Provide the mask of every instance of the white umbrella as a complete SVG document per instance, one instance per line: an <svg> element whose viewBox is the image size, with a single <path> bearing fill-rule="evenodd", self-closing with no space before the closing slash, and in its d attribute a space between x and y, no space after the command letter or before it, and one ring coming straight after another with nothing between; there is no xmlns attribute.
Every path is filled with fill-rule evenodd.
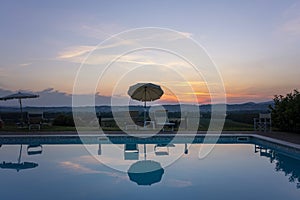
<svg viewBox="0 0 300 200"><path fill-rule="evenodd" d="M19 93L16 93L0 98L0 100L4 100L4 101L8 100L17 99L19 100L21 115L21 122L23 122L23 116L22 105L22 101L20 100L30 98L36 98L40 96L38 95L37 95L29 93L17 92Z"/></svg>
<svg viewBox="0 0 300 200"><path fill-rule="evenodd" d="M159 99L163 94L164 93L160 86L152 83L138 83L129 87L128 94L132 99L133 99L144 102L144 122L146 119L146 102L149 101L153 101Z"/></svg>

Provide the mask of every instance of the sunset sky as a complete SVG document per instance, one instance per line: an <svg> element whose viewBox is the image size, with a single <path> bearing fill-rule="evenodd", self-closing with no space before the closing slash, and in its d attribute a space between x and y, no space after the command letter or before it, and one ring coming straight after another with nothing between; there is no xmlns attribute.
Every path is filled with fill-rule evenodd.
<svg viewBox="0 0 300 200"><path fill-rule="evenodd" d="M83 60L97 45L114 34L131 29L145 27L159 27L179 31L187 39L191 38L199 43L207 52L218 68L223 79L228 103L239 103L251 101L257 102L268 101L276 94L285 94L300 87L300 1L293 0L213 1L73 1L28 1L1 1L0 12L0 96L21 90L30 91L44 95L51 99L51 104L45 97L40 99L40 104L51 105L65 105L70 100L76 75ZM152 81L163 85L167 82L175 89L166 89L163 101L171 103L174 99L174 95L188 103L195 103L186 91L183 85L187 84L192 87L199 103L209 103L208 92L203 79L198 79L188 75L189 70L185 70L188 77L188 83L183 81L178 77L159 65L153 64L153 60L183 71L184 64L169 55L159 54L152 52L141 52L136 54L132 54L125 58L127 63L134 63L140 66L134 73L134 77L140 77L139 81ZM108 98L112 93L114 82L110 79L115 72L111 71L109 75L100 82L96 91L99 98ZM113 94L124 98L127 94L126 89L135 81L125 76L121 86ZM114 51L105 57L100 61L113 59ZM123 42L112 44L123 46L128 44ZM84 94L88 93L88 89L80 91ZM159 79L157 74L165 75ZM1 102L0 106L6 103Z"/></svg>

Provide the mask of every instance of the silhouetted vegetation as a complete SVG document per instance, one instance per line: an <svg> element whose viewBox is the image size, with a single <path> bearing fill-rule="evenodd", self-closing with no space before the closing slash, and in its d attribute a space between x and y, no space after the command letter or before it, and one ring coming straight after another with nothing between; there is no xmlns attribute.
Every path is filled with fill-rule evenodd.
<svg viewBox="0 0 300 200"><path fill-rule="evenodd" d="M253 119L258 117L259 116L258 111L251 111L253 112L247 111L236 111L234 112L229 112L227 115L226 119L228 119L233 121L247 124L251 124L252 126L253 122Z"/></svg>
<svg viewBox="0 0 300 200"><path fill-rule="evenodd" d="M298 166L300 165L300 161L291 157L286 156L282 154L276 153L275 155L276 165L275 170L284 172L285 176L288 176L289 178L289 182L296 183L296 186L299 190L300 188L300 168L294 166Z"/></svg>
<svg viewBox="0 0 300 200"><path fill-rule="evenodd" d="M285 96L280 95L276 95L274 99L274 106L270 106L270 108L272 112L272 118L274 126L275 126L281 130L285 131L296 132L300 132L300 95L299 91L295 90L294 91L290 93Z"/></svg>
<svg viewBox="0 0 300 200"><path fill-rule="evenodd" d="M53 125L58 126L69 126L73 127L75 126L74 122L73 117L72 115L68 115L60 114L62 115L58 115L55 119L54 118Z"/></svg>
<svg viewBox="0 0 300 200"><path fill-rule="evenodd" d="M23 112L21 116L21 113L17 112L1 112L1 118L5 124L15 124L21 120L23 114L23 121L26 122L27 120L27 112Z"/></svg>
<svg viewBox="0 0 300 200"><path fill-rule="evenodd" d="M275 150L266 148L266 147L255 145L255 150L258 147L259 150L255 152L260 152L260 156L266 157L269 159L270 163L275 163L275 170L279 172L283 172L285 176L287 176L289 180L289 182L294 183L295 183L297 188L300 189L300 168L294 166L300 166L300 161L298 158L291 155L283 154Z"/></svg>

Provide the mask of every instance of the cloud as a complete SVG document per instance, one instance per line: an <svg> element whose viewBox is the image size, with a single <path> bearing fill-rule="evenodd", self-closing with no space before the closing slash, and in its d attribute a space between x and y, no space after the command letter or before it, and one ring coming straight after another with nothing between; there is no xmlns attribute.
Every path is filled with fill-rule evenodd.
<svg viewBox="0 0 300 200"><path fill-rule="evenodd" d="M280 24L279 30L292 36L300 36L300 3L298 2L297 2L284 11L282 15L284 19L283 23Z"/></svg>
<svg viewBox="0 0 300 200"><path fill-rule="evenodd" d="M77 57L81 57L92 51L92 50L96 48L96 46L73 46L65 49L61 52L59 54L57 58L60 59L71 59Z"/></svg>
<svg viewBox="0 0 300 200"><path fill-rule="evenodd" d="M178 32L187 38L192 38L193 34L188 32Z"/></svg>
<svg viewBox="0 0 300 200"><path fill-rule="evenodd" d="M8 75L5 69L0 67L0 90L1 92L1 87L5 87L6 84L3 82L6 82L2 79L5 77L8 77Z"/></svg>
<svg viewBox="0 0 300 200"><path fill-rule="evenodd" d="M173 81L171 82L167 82L165 83L171 84L177 87L187 87L194 86L198 87L201 86L205 86L208 84L204 81L183 81L185 82L181 81ZM164 83L166 82L161 82Z"/></svg>
<svg viewBox="0 0 300 200"><path fill-rule="evenodd" d="M87 173L98 173L98 171L96 170L91 169L83 166L79 164L68 161L66 161L58 163L63 167L76 172Z"/></svg>
<svg viewBox="0 0 300 200"><path fill-rule="evenodd" d="M3 77L8 75L5 69L1 67L0 68L0 77Z"/></svg>
<svg viewBox="0 0 300 200"><path fill-rule="evenodd" d="M96 151L98 151L98 145L96 145L95 149L94 147L94 157L88 156L81 156L73 159L74 162L79 162L93 165L102 163L103 164L113 166L122 166L126 168L130 165L134 163L136 161L130 160L124 160L123 157L123 153L124 149L123 145L114 146L104 145L101 147L103 152L104 151L107 153L100 156L98 156ZM95 155L97 155L97 159L95 156Z"/></svg>
<svg viewBox="0 0 300 200"><path fill-rule="evenodd" d="M123 180L128 180L128 177L120 174L118 173L111 172L99 170L92 169L88 167L81 165L83 164L76 163L69 161L64 161L59 163L60 165L61 166L68 169L69 170L71 170L75 172L78 172L86 174L102 174L111 177L117 178Z"/></svg>
<svg viewBox="0 0 300 200"><path fill-rule="evenodd" d="M33 63L28 62L30 63L24 63L18 64L22 67L25 67L31 65Z"/></svg>
<svg viewBox="0 0 300 200"><path fill-rule="evenodd" d="M92 46L75 46L66 48L66 49L59 53L57 59L76 63L80 63L84 62L84 64L96 65L107 64L118 58L117 62L120 63L134 64L143 65L153 65L156 63L153 61L151 61L150 57L145 55L137 54L128 54L121 57L120 58L121 54L108 54L104 53L100 54L97 53L97 50L99 50L107 48L112 48L117 44L113 44L109 47L110 46L102 46L98 47ZM89 53L95 49L95 53L90 54L88 58L89 59L84 60L88 54ZM120 43L117 45L121 45L121 43Z"/></svg>
<svg viewBox="0 0 300 200"><path fill-rule="evenodd" d="M31 99L27 99L23 101L24 106L43 106L41 107L48 106L72 106L72 94L70 94L57 90L53 88L48 88L46 89L41 91L21 90L24 92L34 93L39 95L39 98ZM96 94L90 94L95 97L95 101L96 105L109 105L111 101L111 97L103 96L98 93ZM0 97L8 95L14 93L19 91L6 90L0 88ZM12 100L10 101L1 102L1 105L6 106L16 106L17 102ZM81 98L83 98L88 96L90 95L78 94Z"/></svg>
<svg viewBox="0 0 300 200"><path fill-rule="evenodd" d="M284 23L281 27L281 29L282 31L291 35L298 36L300 36L300 15L299 17L292 19L290 19Z"/></svg>
<svg viewBox="0 0 300 200"><path fill-rule="evenodd" d="M181 180L175 179L170 179L166 181L166 185L170 187L181 188L192 186L192 182L190 181Z"/></svg>
<svg viewBox="0 0 300 200"><path fill-rule="evenodd" d="M0 95L1 97L4 96L8 95L12 93L12 91L0 88Z"/></svg>
<svg viewBox="0 0 300 200"><path fill-rule="evenodd" d="M127 31L134 30L134 28L132 29L128 29L128 28L116 23L98 23L98 19L97 17L91 19L89 19L97 21L97 23L91 24L90 22L89 24L85 23L81 23L79 26L73 27L73 30L79 33L84 36L92 38L104 40L109 38L113 36L115 38L119 37L116 35L125 31L126 32ZM190 38L194 35L193 34L188 32L182 32L178 31L179 34L186 38ZM152 34L154 35L150 37L159 37L162 35L158 34L159 35ZM173 39L178 39L178 37L174 38L168 38ZM122 39L123 38L119 38L121 42ZM144 39L150 39L148 38L141 38ZM147 29L147 28L148 27L144 28Z"/></svg>
<svg viewBox="0 0 300 200"><path fill-rule="evenodd" d="M57 59L72 62L81 63L88 54L92 51L94 51L86 61L85 59L86 64L103 64L107 63L111 61L115 58L128 51L128 50L132 50L147 47L152 47L159 46L160 41L164 40L172 41L190 38L193 34L185 32L181 32L175 33L162 31L162 33L158 32L155 32L150 36L147 31L143 31L143 29L137 29L136 32L125 32L120 35L115 35L111 38L96 46L91 46L83 45L73 46L67 47L58 53ZM153 62L141 60L144 56L140 54L138 58L136 56L134 57L138 59L133 59L132 55L127 55L121 58L119 62L129 63L144 64L153 64ZM183 64L178 62L172 63L169 60L169 64L178 65L186 65L186 63ZM164 57L156 54L154 59L161 59ZM82 26L86 28L90 26ZM154 44L157 42L157 45Z"/></svg>
<svg viewBox="0 0 300 200"><path fill-rule="evenodd" d="M227 92L226 94L228 102L233 103L237 103L249 101L254 101L254 102L258 100L261 101L268 101L272 100L273 95L263 94L252 93L249 91L250 89L247 91L247 89L244 90L248 92L239 91L235 91L236 93L231 92Z"/></svg>
<svg viewBox="0 0 300 200"><path fill-rule="evenodd" d="M78 32L82 35L91 38L99 39L103 40L111 36L124 30L126 28L118 24L110 23L103 23L99 24L99 23L97 24L82 24L78 26L75 28L77 32ZM95 20L99 21L98 20L97 17Z"/></svg>
<svg viewBox="0 0 300 200"><path fill-rule="evenodd" d="M298 2L296 2L290 6L285 10L284 11L282 15L284 16L282 17L286 17L299 16L300 14L299 15L300 9L300 3Z"/></svg>

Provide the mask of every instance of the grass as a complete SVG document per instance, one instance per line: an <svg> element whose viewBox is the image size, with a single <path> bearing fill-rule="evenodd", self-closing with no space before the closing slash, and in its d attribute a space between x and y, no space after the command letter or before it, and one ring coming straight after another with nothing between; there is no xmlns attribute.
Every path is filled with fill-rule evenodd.
<svg viewBox="0 0 300 200"><path fill-rule="evenodd" d="M226 119L224 125L223 130L226 131L251 131L253 130L253 126L252 124L248 124L234 121L229 119ZM208 128L210 121L210 119L207 119L203 118L205 119L200 119L200 123L199 128L200 131L206 131Z"/></svg>
<svg viewBox="0 0 300 200"><path fill-rule="evenodd" d="M225 131L252 131L253 129L253 125L234 121L229 119L226 119L223 129ZM45 132L59 132L66 131L72 132L76 131L76 127L66 126L43 126L40 131ZM2 128L0 128L0 132L32 132L35 130L29 130L28 127L21 128L17 128L16 125L11 124L13 125L6 125ZM210 121L210 119L201 118L200 120L199 131L206 131L208 128ZM102 130L107 131L120 131L120 128L115 125L110 124L109 126L103 127L102 126ZM86 127L88 128L82 128L82 130L89 131L93 131L100 130L97 128L90 128Z"/></svg>
<svg viewBox="0 0 300 200"><path fill-rule="evenodd" d="M5 125L4 127L0 129L0 132L31 132L35 130L37 129L35 129L29 130L28 127L24 127L20 128L15 126L17 125ZM51 131L55 131L53 132L60 131L75 131L76 129L75 127L59 126L43 126L40 131L45 131L43 132Z"/></svg>

